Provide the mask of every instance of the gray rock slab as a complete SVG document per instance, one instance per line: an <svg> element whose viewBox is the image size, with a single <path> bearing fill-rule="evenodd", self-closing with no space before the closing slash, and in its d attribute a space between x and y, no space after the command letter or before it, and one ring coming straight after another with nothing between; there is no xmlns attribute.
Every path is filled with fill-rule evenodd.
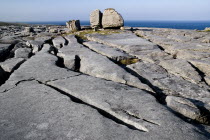
<svg viewBox="0 0 210 140"><path fill-rule="evenodd" d="M190 135L191 127L195 134L194 128L185 122L184 122L179 119L172 113L163 106L158 103L154 98L154 97L149 94L145 92L135 88L131 88L124 85L115 83L111 81L100 80L96 78L84 75L74 77L63 80L59 80L46 83L52 86L58 88L75 97L80 99L85 102L89 104L97 107L105 111L126 123L136 127L137 128L144 131L148 131L147 134L150 135L155 135L163 138L169 136L174 138L177 136L185 136Z"/></svg>
<svg viewBox="0 0 210 140"><path fill-rule="evenodd" d="M37 37L33 40L37 41L44 42L46 43L50 40L51 40L52 37L50 36L44 36L40 37Z"/></svg>
<svg viewBox="0 0 210 140"><path fill-rule="evenodd" d="M25 44L27 43L25 42L20 42L16 44L15 44L14 48L10 51L10 57L9 55L10 58L15 56L15 51L20 48L31 48Z"/></svg>
<svg viewBox="0 0 210 140"><path fill-rule="evenodd" d="M67 69L61 68L56 65L58 58L48 52L50 50L50 46L49 44L45 44L40 52L33 56L27 61L23 64L22 64L20 68L13 73L11 74L10 78L7 82L8 84L12 83L14 85L19 81L29 79L36 79L43 82L44 83L47 81L52 81L57 79L61 79L73 76L79 75L81 74L71 71L67 72L69 71Z"/></svg>
<svg viewBox="0 0 210 140"><path fill-rule="evenodd" d="M96 53L87 48L82 45L78 44L76 38L72 35L66 37L69 42L68 46L65 46L59 50L58 56L62 57L64 59L64 63L67 68L77 70L78 68L80 72L93 76L110 80L117 82L126 84L147 90L152 91L153 90L146 85L142 83L139 79L125 71L125 70L116 64L111 61L106 57ZM76 67L80 66L79 67L79 68Z"/></svg>
<svg viewBox="0 0 210 140"><path fill-rule="evenodd" d="M209 52L209 44L205 42L204 44L203 40L210 35L207 34L209 33L202 32L198 32L191 30L183 30L169 29L165 29L150 28L146 29L140 29L135 32L136 34L145 38L159 45L163 48L165 49L165 51L173 55L177 55L178 58L185 59L191 57L190 59L194 59L195 58L196 57L200 59L202 56L203 55L205 56L207 54L203 54L201 53L205 53ZM194 53L192 54L188 53L187 53L186 57L183 53L189 52L187 51L192 51L190 52ZM194 58L193 58L193 54L194 54Z"/></svg>
<svg viewBox="0 0 210 140"><path fill-rule="evenodd" d="M25 60L26 59L20 58L10 58L12 59L7 59L7 60L1 63L0 62L0 67L6 72L11 73L12 72L20 66Z"/></svg>
<svg viewBox="0 0 210 140"><path fill-rule="evenodd" d="M61 36L59 36L57 37L52 40L53 44L56 48L61 48L65 45L67 45L67 43L65 39Z"/></svg>
<svg viewBox="0 0 210 140"><path fill-rule="evenodd" d="M167 106L168 106L175 111L183 115L184 116L189 118L195 120L199 118L201 116L200 111L197 107L198 106L193 105L195 104L193 103L189 100L184 98L172 96L167 96L166 99Z"/></svg>
<svg viewBox="0 0 210 140"><path fill-rule="evenodd" d="M210 96L208 89L209 91L209 89L205 87L201 87L198 85L187 81L181 78L168 73L167 72L166 70L156 64L139 62L128 66L127 67L132 71L138 74L139 76L144 78L149 83L153 85L157 92L158 90L166 95L170 95L183 97L187 98L196 99L205 102L210 102L209 98Z"/></svg>
<svg viewBox="0 0 210 140"><path fill-rule="evenodd" d="M210 86L210 76L205 76L204 78L207 84Z"/></svg>
<svg viewBox="0 0 210 140"><path fill-rule="evenodd" d="M127 54L121 50L116 48L110 47L111 46L101 44L96 42L90 41L88 42L84 42L83 44L92 50L98 53L108 57L109 58L110 58L116 61L119 61L125 59L134 58L136 58L132 56L128 54Z"/></svg>
<svg viewBox="0 0 210 140"><path fill-rule="evenodd" d="M33 56L11 75L9 79L4 85L0 87L0 101L1 122L0 129L1 136L5 139L17 138L22 139L71 139L75 138L92 139L162 139L170 139L171 137L177 139L208 139L209 135L206 131L207 127L203 126L194 126L183 121L175 116L163 106L157 102L153 96L144 91L124 85L85 75L64 69L56 66L57 57L54 56L48 53L51 45L45 45L42 50ZM142 132L125 127L125 125L117 124L112 119L106 119L95 110L84 105L72 103L66 96L68 94L77 97L92 105L98 105L94 107L108 111L110 110L128 124L132 122L138 126L144 126L140 129L146 128L150 132ZM49 87L48 85L61 86L60 92L58 92ZM63 92L67 92L64 97ZM63 91L61 96L61 90ZM161 123L158 125L155 123ZM45 83L44 85L40 83Z"/></svg>
<svg viewBox="0 0 210 140"><path fill-rule="evenodd" d="M7 35L5 36L0 39L0 43L5 44L14 44L19 42L23 40L18 36L14 35Z"/></svg>
<svg viewBox="0 0 210 140"><path fill-rule="evenodd" d="M147 40L137 36L135 34L128 32L127 33L123 33L107 35L93 34L89 34L85 36L89 39L87 40L89 40L97 42L110 46L120 49L126 52L127 53L145 61L153 63L157 63L161 60L167 60L172 58L172 56L168 54L161 50L160 49L157 45Z"/></svg>
<svg viewBox="0 0 210 140"><path fill-rule="evenodd" d="M157 64L162 61L166 60L170 60L173 59L173 56L168 54L165 52L158 49L156 49L154 50L138 51L131 53L132 54L138 58L144 61L152 63L157 63Z"/></svg>
<svg viewBox="0 0 210 140"><path fill-rule="evenodd" d="M42 45L45 43L41 41L37 41L31 40L29 41L28 42L27 40L26 45L33 48L32 53L36 53L42 49Z"/></svg>
<svg viewBox="0 0 210 140"><path fill-rule="evenodd" d="M191 38L190 37L182 36L174 34L170 35L168 35L167 38L172 39L178 42L187 42L191 41Z"/></svg>
<svg viewBox="0 0 210 140"><path fill-rule="evenodd" d="M19 139L23 140L30 139L48 139L46 140L55 139L60 139L64 140L75 139L97 139L118 140L137 139L142 137L142 139L146 139L145 136L147 135L147 139L151 139L155 136L151 136L138 131L135 131L127 127L117 123L103 116L95 109L83 104L74 102L67 96L63 95L59 92L51 88L41 84L35 81L29 81L21 83L13 89L0 95L0 106L1 104L0 113L0 131L1 139ZM203 137L196 134L197 138L201 138Z"/></svg>
<svg viewBox="0 0 210 140"><path fill-rule="evenodd" d="M31 56L32 50L31 48L17 48L19 49L15 50L15 58L22 58L27 59Z"/></svg>
<svg viewBox="0 0 210 140"><path fill-rule="evenodd" d="M209 45L208 45L205 43L192 43L194 42L180 43L172 42L165 45L166 50L165 51L172 54L176 54L176 52L180 50L183 51L189 51L202 52L206 52L210 53L210 50Z"/></svg>
<svg viewBox="0 0 210 140"><path fill-rule="evenodd" d="M185 60L194 59L198 59L199 60L203 58L207 58L210 57L210 53L208 52L200 52L196 51L184 50L179 50L175 53L175 57L179 59L187 59Z"/></svg>
<svg viewBox="0 0 210 140"><path fill-rule="evenodd" d="M192 64L205 74L206 76L210 76L210 60L208 57L207 59L199 60L190 60L188 61Z"/></svg>
<svg viewBox="0 0 210 140"><path fill-rule="evenodd" d="M160 65L164 68L170 73L183 78L186 80L196 84L196 83L198 84L201 80L201 78L198 72L185 60L175 59L170 60L162 61L158 64Z"/></svg>
<svg viewBox="0 0 210 140"><path fill-rule="evenodd" d="M121 49L129 53L138 51L151 50L156 49L160 49L156 45L142 38L136 36L135 34L131 33L118 33L116 34L107 35L95 34L89 34L85 36L89 39L87 40L89 40L97 42L114 47Z"/></svg>

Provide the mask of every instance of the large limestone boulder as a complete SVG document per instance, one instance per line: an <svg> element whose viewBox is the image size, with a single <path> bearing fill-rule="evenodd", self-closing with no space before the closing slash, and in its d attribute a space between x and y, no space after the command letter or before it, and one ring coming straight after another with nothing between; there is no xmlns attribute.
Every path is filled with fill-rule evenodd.
<svg viewBox="0 0 210 140"><path fill-rule="evenodd" d="M71 30L69 31L77 31L81 30L80 21L78 20L71 20L67 22L66 23L67 27Z"/></svg>
<svg viewBox="0 0 210 140"><path fill-rule="evenodd" d="M103 14L102 23L103 28L119 28L123 26L124 26L124 21L122 16L116 11L114 10L116 9L110 8L109 8L105 10Z"/></svg>
<svg viewBox="0 0 210 140"><path fill-rule="evenodd" d="M100 28L101 27L102 15L101 11L98 9L94 10L90 15L90 23L92 28L99 27Z"/></svg>

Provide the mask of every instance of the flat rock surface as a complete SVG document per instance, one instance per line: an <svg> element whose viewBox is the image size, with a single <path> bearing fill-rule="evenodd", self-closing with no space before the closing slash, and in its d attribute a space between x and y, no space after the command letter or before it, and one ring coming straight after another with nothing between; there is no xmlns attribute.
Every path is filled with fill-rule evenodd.
<svg viewBox="0 0 210 140"><path fill-rule="evenodd" d="M152 89L146 85L142 83L139 79L124 70L124 69L112 62L107 58L106 57L96 53L79 44L74 36L70 35L71 36L66 37L69 42L68 46L65 46L59 50L59 54L58 55L64 59L64 64L66 64L66 67L74 70L78 70L83 73L93 76L110 80L121 83L127 84L133 86L150 91L152 91Z"/></svg>
<svg viewBox="0 0 210 140"><path fill-rule="evenodd" d="M102 115L96 110L84 104L80 103L74 102L67 96L63 95L59 92L51 88L44 85L40 84L36 81L31 81L29 82L23 82L13 89L0 95L1 108L0 109L1 114L0 119L0 134L2 140L11 139L50 139L60 139L64 140L71 139L110 139L108 140L117 139L126 139L135 138L141 137L142 132L134 131L122 125L110 120Z"/></svg>
<svg viewBox="0 0 210 140"><path fill-rule="evenodd" d="M140 77L146 80L146 82L150 84L158 91L162 92L167 95L181 96L183 97L196 99L201 100L204 98L203 100L208 99L207 102L209 102L210 101L209 98L210 96L208 87L207 89L200 87L196 84L189 82L185 80L180 77L175 76L168 73L167 72L166 70L156 64L147 63L139 62L140 63L133 64L127 67L132 71L136 73Z"/></svg>
<svg viewBox="0 0 210 140"><path fill-rule="evenodd" d="M118 61L125 59L134 58L134 57L127 54L121 50L105 45L95 42L91 41L83 43L83 44L92 50L98 53L108 57L109 58L113 60Z"/></svg>
<svg viewBox="0 0 210 140"><path fill-rule="evenodd" d="M114 47L122 50L145 61L152 62L150 63L155 63L156 61L163 60L171 59L173 57L171 56L170 56L164 52L155 44L145 39L141 38L130 32L124 32L126 33L121 33L109 35L91 34L86 35L86 36L88 39L89 40L97 42Z"/></svg>
<svg viewBox="0 0 210 140"><path fill-rule="evenodd" d="M168 135L172 136L177 139L207 139L208 135L201 135L198 128L181 120L156 101L154 97L144 91L124 85L85 75L59 68L55 65L56 57L55 57L47 52L49 48L44 47L43 50L30 59L25 63L16 71L12 75L5 85L0 88L4 90L6 85L11 88L1 93L1 101L2 105L0 110L4 113L1 116L1 136L5 139L11 138L30 139L52 139L57 138L68 139L77 138L90 139L88 138L96 139L100 138L105 139L136 139L140 138L145 139L152 139L156 138L163 139L168 139ZM60 69L60 74L66 73L69 77L62 77L62 75L56 75L58 79L55 79L49 75L44 75L42 71L48 69L49 70ZM97 112L94 108L102 110L107 113L110 114L126 124L118 124L114 121L107 118ZM84 103L90 105L79 104L71 101L67 95L67 94L82 100ZM139 130L128 129L127 124L134 126ZM21 71L26 71L27 68L34 75L30 75ZM43 69L36 69L36 67L42 66ZM60 90L54 90L54 87ZM32 79L28 79L29 75ZM101 133L95 133L96 131Z"/></svg>
<svg viewBox="0 0 210 140"><path fill-rule="evenodd" d="M175 75L177 75L193 83L199 83L201 80L201 78L198 72L185 60L175 59L170 59L172 60L161 61L159 64L164 68L170 73L171 73Z"/></svg>
<svg viewBox="0 0 210 140"><path fill-rule="evenodd" d="M0 67L6 72L10 72L8 73L12 72L20 66L25 60L26 59L20 58L12 58L10 59L9 59L5 61L0 63Z"/></svg>
<svg viewBox="0 0 210 140"><path fill-rule="evenodd" d="M210 58L209 40L210 36L209 32L199 32L191 30L162 29L154 28L136 28L131 31L130 27L120 30L113 29L99 30L95 32L87 29L71 34L76 34L76 36L70 35L64 26L38 25L31 25L33 32L25 32L25 26L0 26L0 56L1 54L0 73L0 139L4 140L11 139L29 139L38 140L43 139L96 140L100 139L105 140L157 140L166 140L170 139L175 140L205 140L210 139L210 78L209 67Z"/></svg>
<svg viewBox="0 0 210 140"><path fill-rule="evenodd" d="M52 40L53 44L56 48L62 48L65 44L66 46L66 40L61 36L59 36L57 37Z"/></svg>

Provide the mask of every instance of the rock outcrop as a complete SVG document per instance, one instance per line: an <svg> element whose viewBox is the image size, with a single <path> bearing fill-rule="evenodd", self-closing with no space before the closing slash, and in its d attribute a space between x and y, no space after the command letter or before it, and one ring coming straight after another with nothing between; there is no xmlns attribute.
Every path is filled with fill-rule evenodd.
<svg viewBox="0 0 210 140"><path fill-rule="evenodd" d="M133 140L152 140L156 139L165 140L171 139L182 140L210 140L210 75L209 62L210 55L209 42L202 42L209 37L209 33L183 30L148 28L136 28L134 33L125 29L99 31L93 34L91 30L81 31L67 35L68 29L62 26L32 26L35 32L25 33L25 27L16 26L0 27L0 122L0 139L4 140L11 139L32 139L36 140L43 139L80 139ZM114 11L112 8L108 11Z"/></svg>
<svg viewBox="0 0 210 140"><path fill-rule="evenodd" d="M102 26L102 14L100 10L98 9L96 10L94 10L90 15L90 23L92 28L101 28Z"/></svg>
<svg viewBox="0 0 210 140"><path fill-rule="evenodd" d="M73 31L72 32L81 30L80 21L78 20L71 20L67 22L66 23L67 27L71 30L69 31Z"/></svg>
<svg viewBox="0 0 210 140"><path fill-rule="evenodd" d="M123 26L124 26L124 21L122 16L116 11L114 10L116 9L110 8L106 9L105 9L104 13L103 11L102 24L103 28L119 28Z"/></svg>

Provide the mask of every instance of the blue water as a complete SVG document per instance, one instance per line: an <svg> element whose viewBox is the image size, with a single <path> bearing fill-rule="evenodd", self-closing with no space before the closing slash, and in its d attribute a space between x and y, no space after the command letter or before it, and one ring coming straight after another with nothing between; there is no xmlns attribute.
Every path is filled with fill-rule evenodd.
<svg viewBox="0 0 210 140"><path fill-rule="evenodd" d="M183 29L195 29L202 30L206 28L206 27L210 27L210 21L125 21L125 26L136 27L148 27L165 28ZM65 25L65 21L52 21L48 22L27 22L25 23L34 24L43 24L60 25ZM90 25L90 22L88 21L81 21L81 25Z"/></svg>

